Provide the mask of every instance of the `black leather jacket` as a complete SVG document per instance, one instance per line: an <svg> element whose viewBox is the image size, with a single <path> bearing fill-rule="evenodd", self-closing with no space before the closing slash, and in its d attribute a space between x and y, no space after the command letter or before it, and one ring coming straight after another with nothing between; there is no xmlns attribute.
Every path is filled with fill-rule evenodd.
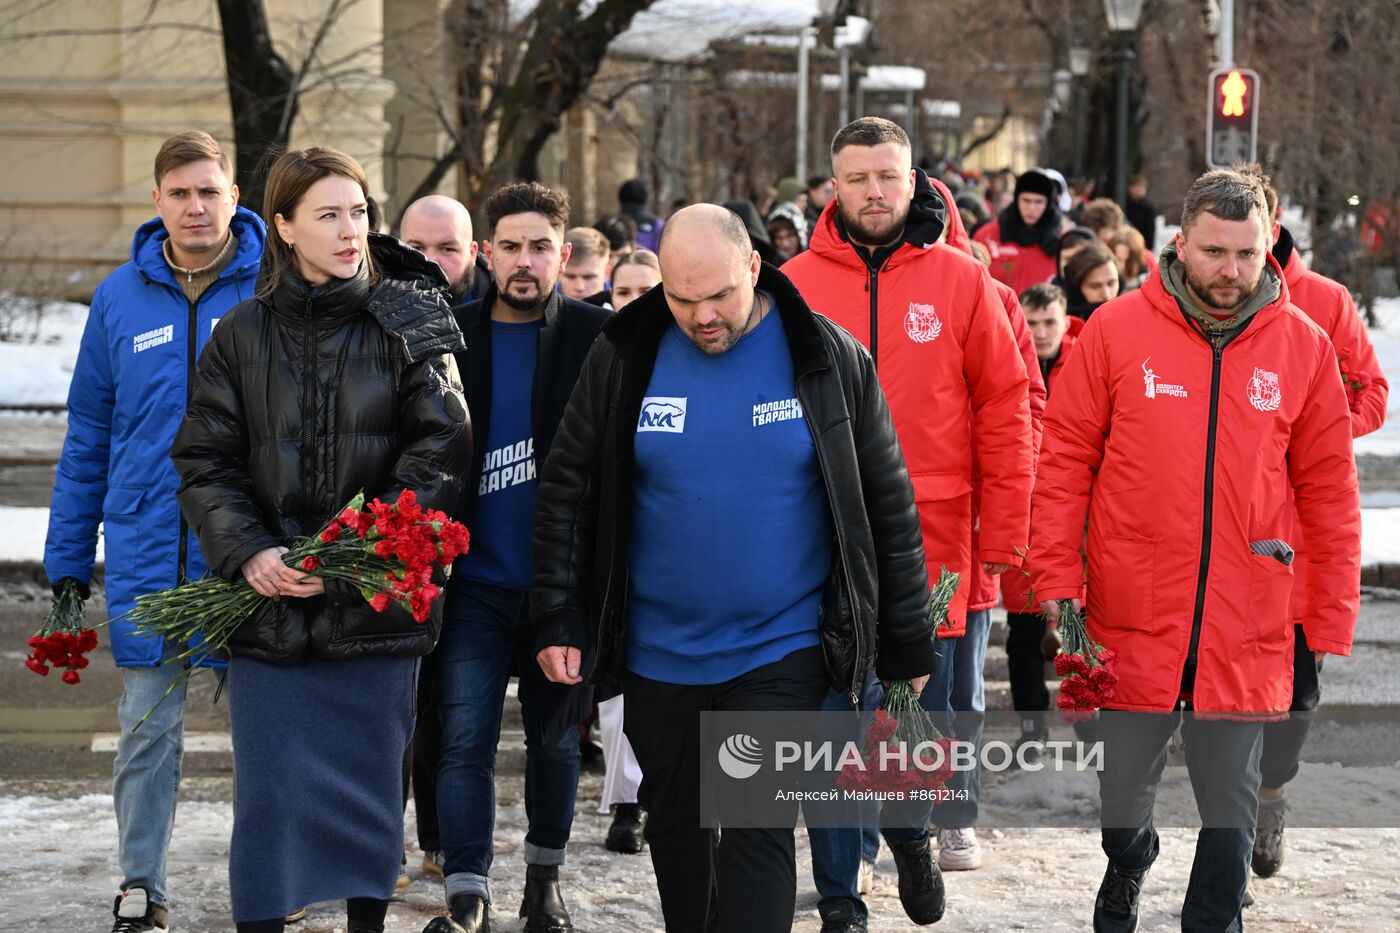
<svg viewBox="0 0 1400 933"><path fill-rule="evenodd" d="M359 491L390 502L403 488L413 489L423 505L450 511L455 507L471 455L471 425L452 353L465 346L445 299L446 282L437 266L391 238L370 233L370 251L379 279L372 285L362 263L360 276L311 288L294 272L266 299L244 301L223 317L200 356L193 395L171 453L182 480L177 499L213 573L229 581L239 580L243 563L259 551L317 531ZM312 656L335 659L373 654L420 656L433 649L441 624L441 599L425 625L397 605L377 614L354 587L328 580L326 597L269 601L233 635L231 654L284 664Z"/></svg>
<svg viewBox="0 0 1400 933"><path fill-rule="evenodd" d="M837 325L810 310L788 279L774 267L763 265L757 287L774 294L792 356L797 395L815 443L835 529L834 560L821 611L820 636L831 684L842 693L858 693L871 662L886 680L909 679L931 673L935 660L929 588L913 491L885 400L868 353ZM631 520L635 430L662 336L673 320L661 289L654 289L609 321L590 352L543 469L537 500L531 616L537 628L536 649L557 645L581 647L585 677L615 686L625 663L628 581L626 559Z"/></svg>

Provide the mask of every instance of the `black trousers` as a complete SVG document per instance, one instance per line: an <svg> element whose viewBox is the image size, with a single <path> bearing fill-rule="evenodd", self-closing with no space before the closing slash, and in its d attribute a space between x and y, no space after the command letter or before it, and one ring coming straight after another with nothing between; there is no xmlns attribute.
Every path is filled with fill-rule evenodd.
<svg viewBox="0 0 1400 933"><path fill-rule="evenodd" d="M424 852L441 851L437 804L437 776L442 740L442 721L437 699L435 664L425 663L420 666L418 712L414 735L405 753L403 801L406 808L411 784L416 813L419 848Z"/></svg>
<svg viewBox="0 0 1400 933"><path fill-rule="evenodd" d="M1320 701L1320 674L1323 663L1314 657L1301 625L1295 625L1294 679L1290 718L1286 721L1269 723L1264 726L1264 740L1261 761L1261 787L1273 789L1281 788L1297 774L1301 752Z"/></svg>
<svg viewBox="0 0 1400 933"><path fill-rule="evenodd" d="M1147 869L1159 854L1159 839L1152 820L1157 789L1168 757L1168 743L1179 717L1184 715L1183 729L1187 767L1202 824L1181 915L1183 933L1237 933L1242 929L1241 904L1249 876L1257 810L1262 723L1219 720L1194 720L1192 714L1103 711L1099 719L1099 738L1103 743L1103 770L1099 773L1103 850L1113 864L1129 872Z"/></svg>
<svg viewBox="0 0 1400 933"><path fill-rule="evenodd" d="M723 829L722 834L701 826L700 713L707 711L819 711L829 688L821 649L812 646L718 685L677 685L650 680L629 672L624 675L624 728L643 774L637 797L648 813L646 830L667 933L783 933L793 924L796 889L794 834L799 804L793 800L789 813L781 810L783 829Z"/></svg>
<svg viewBox="0 0 1400 933"><path fill-rule="evenodd" d="M1045 617L1037 613L1007 612L1008 632L1006 645L1013 708L1018 711L1045 711L1049 709L1050 695L1046 683L1046 663L1041 646L1047 629Z"/></svg>

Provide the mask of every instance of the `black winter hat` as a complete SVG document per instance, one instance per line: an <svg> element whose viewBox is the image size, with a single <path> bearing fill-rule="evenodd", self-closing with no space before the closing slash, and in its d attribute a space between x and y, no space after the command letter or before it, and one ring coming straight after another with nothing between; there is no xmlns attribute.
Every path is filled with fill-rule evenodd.
<svg viewBox="0 0 1400 933"><path fill-rule="evenodd" d="M1056 182L1049 176L1035 170L1028 170L1017 178L1014 191L1015 197L1027 193L1045 196L1052 204L1058 199L1059 191Z"/></svg>
<svg viewBox="0 0 1400 933"><path fill-rule="evenodd" d="M645 184L641 179L634 178L624 182L619 188L618 199L621 204L632 204L645 205L650 197Z"/></svg>

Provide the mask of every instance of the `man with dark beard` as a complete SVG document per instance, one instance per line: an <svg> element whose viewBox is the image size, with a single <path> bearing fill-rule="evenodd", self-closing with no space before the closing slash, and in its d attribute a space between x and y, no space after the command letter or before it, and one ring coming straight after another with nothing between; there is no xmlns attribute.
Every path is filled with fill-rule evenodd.
<svg viewBox="0 0 1400 933"><path fill-rule="evenodd" d="M938 629L939 663L920 700L926 710L942 712L950 708L956 666L980 684L980 656L965 649L972 561L993 575L1020 565L1028 535L1033 452L1027 371L1006 311L987 272L971 255L940 241L950 211L956 211L912 163L909 137L892 121L865 116L843 127L832 140L831 153L835 192L813 232L810 247L782 267L815 311L827 315L864 344L873 356L914 485L930 581L946 566L963 580L948 610L948 625ZM916 924L933 923L941 913L941 881L929 847L930 804L885 808L884 837L896 859L902 907ZM860 862L859 830L826 830L846 836L819 847L836 854L817 867L825 920L832 911L866 913L856 889ZM940 827L945 857L974 855L975 835L964 818ZM982 473L978 550L973 554L973 457ZM982 705L980 685L969 706ZM976 432L969 430L969 412L975 418Z"/></svg>
<svg viewBox="0 0 1400 933"><path fill-rule="evenodd" d="M495 798L494 761L506 686L513 668L520 676L519 696L527 746L525 799L530 821L524 844L526 879L521 914L530 933L573 929L557 883L573 816L581 754L575 724L584 719L592 704L592 687L548 683L534 660L534 633L527 611L537 467L545 459L589 348L612 312L558 295L556 285L571 252L563 237L569 216L569 196L532 182L504 185L485 202L493 283L483 298L456 311L469 349L456 355L478 442L463 501L455 515L472 530L472 550L457 561L448 586L441 640L432 657L443 727L438 787L439 824L450 918L433 919L424 933L476 933L490 929L490 885Z"/></svg>
<svg viewBox="0 0 1400 933"><path fill-rule="evenodd" d="M1060 189L1051 177L1033 168L1016 178L1014 201L998 215L996 220L981 227L973 238L987 247L992 256L991 273L994 278L1008 285L1019 294L1033 285L1050 281L1056 274L1056 260L1063 220L1056 204Z"/></svg>
<svg viewBox="0 0 1400 933"><path fill-rule="evenodd" d="M1263 723L1287 718L1292 698L1295 631L1289 605L1295 574L1304 576L1300 626L1315 657L1350 654L1359 603L1361 518L1349 411L1335 349L1328 336L1291 302L1284 272L1268 249L1272 222L1259 176L1227 169L1201 175L1185 195L1179 232L1142 288L1103 304L1085 326L1049 400L1034 494L1031 565L1033 591L1053 618L1066 600L1077 606L1086 575L1093 608L1086 621L1090 641L1116 655L1116 692L1105 701L1099 724L1102 846L1109 863L1094 906L1093 928L1100 933L1130 933L1138 928L1141 889L1160 848L1151 813L1171 737L1180 722L1201 824L1181 915L1182 930L1239 931L1256 827Z"/></svg>

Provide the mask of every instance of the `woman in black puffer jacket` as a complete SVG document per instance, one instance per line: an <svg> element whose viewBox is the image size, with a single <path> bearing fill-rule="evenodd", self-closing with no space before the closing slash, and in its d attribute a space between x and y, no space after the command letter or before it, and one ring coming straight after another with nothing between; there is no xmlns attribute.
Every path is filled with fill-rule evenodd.
<svg viewBox="0 0 1400 933"><path fill-rule="evenodd" d="M199 360L196 388L171 453L182 480L178 500L213 572L230 581L242 577L271 601L235 634L228 677L235 766L235 824L229 859L233 915L240 931L282 930L282 917L310 902L348 899L351 933L378 932L401 866L401 761L413 727L417 659L433 649L442 617L439 604L425 625L396 605L376 614L354 587L305 575L280 562L291 539L316 532L360 490L389 502L407 487L427 506L453 511L472 452L470 423L452 353L465 348L445 298L447 283L436 266L392 238L366 233L367 180L359 164L337 150L314 148L283 154L266 179L265 215L272 230L255 298L237 306L221 320Z"/></svg>

